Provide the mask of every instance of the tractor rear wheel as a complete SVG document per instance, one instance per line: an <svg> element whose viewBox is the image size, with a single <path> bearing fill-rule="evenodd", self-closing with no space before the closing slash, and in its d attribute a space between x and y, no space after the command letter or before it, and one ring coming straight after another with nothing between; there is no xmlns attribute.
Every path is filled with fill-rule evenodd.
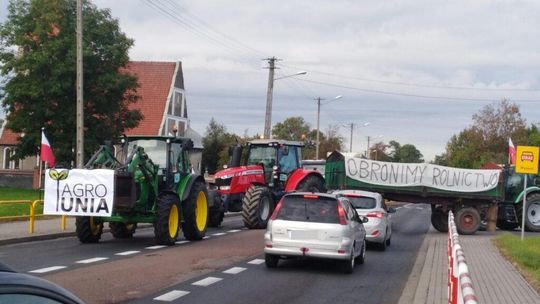
<svg viewBox="0 0 540 304"><path fill-rule="evenodd" d="M161 245L173 245L176 241L180 225L179 199L178 199L177 195L171 194L166 194L158 197L156 204L156 219L154 223L154 233L156 242Z"/></svg>
<svg viewBox="0 0 540 304"><path fill-rule="evenodd" d="M540 193L535 193L528 195L526 202L525 219L525 228L529 231L540 232ZM522 203L519 203L516 207L517 216L522 224L522 214L523 210Z"/></svg>
<svg viewBox="0 0 540 304"><path fill-rule="evenodd" d="M307 192L326 192L327 190L325 186L324 180L322 180L319 176L315 175L311 174L313 175L308 175L305 179L301 181L297 187L296 191Z"/></svg>
<svg viewBox="0 0 540 304"><path fill-rule="evenodd" d="M183 232L186 239L191 240L201 240L205 235L207 227L209 211L208 204L206 187L204 183L199 181L200 182L195 182L191 189L188 199L183 204L183 216L184 223Z"/></svg>
<svg viewBox="0 0 540 304"><path fill-rule="evenodd" d="M274 208L274 201L268 187L253 185L247 190L242 203L242 216L245 227L252 229L261 229L266 228L269 219Z"/></svg>
<svg viewBox="0 0 540 304"><path fill-rule="evenodd" d="M94 217L90 217L84 216L86 217L76 217L76 233L78 238L81 243L97 243L100 239L102 234L103 228L103 224L99 218Z"/></svg>
<svg viewBox="0 0 540 304"><path fill-rule="evenodd" d="M481 219L479 211L473 207L463 207L456 212L455 220L458 233L464 235L470 235L475 233L480 229Z"/></svg>
<svg viewBox="0 0 540 304"><path fill-rule="evenodd" d="M111 222L110 221L109 226L111 233L115 238L119 239L123 239L132 238L135 232L137 225L136 223L127 223L115 222Z"/></svg>
<svg viewBox="0 0 540 304"><path fill-rule="evenodd" d="M436 230L440 232L448 232L448 213L443 211L442 207L437 207L432 209L431 219L431 223Z"/></svg>

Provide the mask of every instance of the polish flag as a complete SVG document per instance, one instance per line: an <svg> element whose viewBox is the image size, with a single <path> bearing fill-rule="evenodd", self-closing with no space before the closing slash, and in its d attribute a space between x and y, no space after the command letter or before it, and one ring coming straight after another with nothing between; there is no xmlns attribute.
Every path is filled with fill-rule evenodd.
<svg viewBox="0 0 540 304"><path fill-rule="evenodd" d="M508 147L509 163L511 164L515 164L516 158L516 149L511 139L509 137Z"/></svg>
<svg viewBox="0 0 540 304"><path fill-rule="evenodd" d="M55 165L55 159L53 154L52 149L43 131L42 132L40 153L40 156L41 160L47 162L49 166L49 167L53 168Z"/></svg>

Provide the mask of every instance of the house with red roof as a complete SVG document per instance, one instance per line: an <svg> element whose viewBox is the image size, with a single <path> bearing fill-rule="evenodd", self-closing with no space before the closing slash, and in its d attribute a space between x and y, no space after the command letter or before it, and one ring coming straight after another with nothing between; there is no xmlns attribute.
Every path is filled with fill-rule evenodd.
<svg viewBox="0 0 540 304"><path fill-rule="evenodd" d="M188 137L193 140L195 149L191 155L191 162L195 171L200 171L202 156L202 136L190 128L181 62L163 62L131 61L125 70L138 77L139 87L137 91L140 97L139 101L130 107L140 109L144 117L136 127L125 132L129 135L167 135L176 134L180 136ZM37 156L19 160L11 160L10 157L14 154L19 137L24 135L13 132L5 127L5 122L0 125L0 186L29 187L36 187L37 169L39 165Z"/></svg>

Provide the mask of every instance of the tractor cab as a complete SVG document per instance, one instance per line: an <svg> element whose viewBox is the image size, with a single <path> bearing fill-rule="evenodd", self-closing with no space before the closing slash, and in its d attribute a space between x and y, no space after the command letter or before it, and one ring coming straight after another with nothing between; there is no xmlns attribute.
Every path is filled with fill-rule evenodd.
<svg viewBox="0 0 540 304"><path fill-rule="evenodd" d="M260 140L255 140L248 143L248 150L246 162L246 166L254 165L258 165L262 166L264 173L264 179L267 184L273 184L275 177L271 175L274 171L279 173L279 181L285 181L289 173L300 167L301 153L301 148L305 145L301 142L288 141L282 140L262 139Z"/></svg>

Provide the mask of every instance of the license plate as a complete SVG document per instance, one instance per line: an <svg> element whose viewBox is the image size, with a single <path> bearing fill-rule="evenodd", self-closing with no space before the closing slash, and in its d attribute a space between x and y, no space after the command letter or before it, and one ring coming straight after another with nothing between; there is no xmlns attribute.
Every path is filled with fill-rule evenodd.
<svg viewBox="0 0 540 304"><path fill-rule="evenodd" d="M290 234L290 238L293 240L299 240L314 239L318 239L318 232L314 231L304 231L300 230L296 231L297 230L293 230L289 232Z"/></svg>

